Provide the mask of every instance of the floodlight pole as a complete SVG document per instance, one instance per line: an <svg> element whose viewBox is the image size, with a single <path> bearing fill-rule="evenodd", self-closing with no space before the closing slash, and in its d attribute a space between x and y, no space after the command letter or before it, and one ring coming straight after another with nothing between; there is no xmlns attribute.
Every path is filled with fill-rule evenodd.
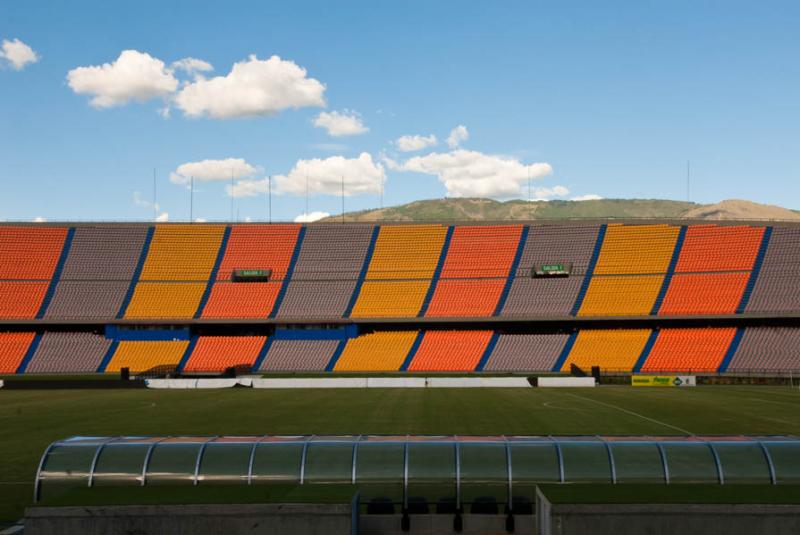
<svg viewBox="0 0 800 535"><path fill-rule="evenodd" d="M272 220L272 189L271 185L272 181L271 174L268 178L268 195L269 217L269 221L271 224Z"/></svg>
<svg viewBox="0 0 800 535"><path fill-rule="evenodd" d="M305 215L308 216L309 210L309 186L308 175L306 172L305 181Z"/></svg>
<svg viewBox="0 0 800 535"><path fill-rule="evenodd" d="M193 175L190 179L190 223L194 221L193 214L193 184L194 182Z"/></svg>
<svg viewBox="0 0 800 535"><path fill-rule="evenodd" d="M686 171L686 190L687 202L690 202L690 162L691 161L687 160Z"/></svg>
<svg viewBox="0 0 800 535"><path fill-rule="evenodd" d="M531 186L530 167L528 167L527 170L527 174L528 196L528 209L529 221L532 217L531 193Z"/></svg>
<svg viewBox="0 0 800 535"><path fill-rule="evenodd" d="M230 203L230 220L233 221L234 217L234 204L233 189L234 185L233 172L231 168L230 175L231 173L230 180L230 188L231 186L230 193L231 200Z"/></svg>
<svg viewBox="0 0 800 535"><path fill-rule="evenodd" d="M157 219L158 214L157 193L156 173L156 169L153 167L153 204L154 216L154 220Z"/></svg>
<svg viewBox="0 0 800 535"><path fill-rule="evenodd" d="M344 223L345 217L345 211L344 190L344 179L342 174L341 179L341 219L342 223Z"/></svg>

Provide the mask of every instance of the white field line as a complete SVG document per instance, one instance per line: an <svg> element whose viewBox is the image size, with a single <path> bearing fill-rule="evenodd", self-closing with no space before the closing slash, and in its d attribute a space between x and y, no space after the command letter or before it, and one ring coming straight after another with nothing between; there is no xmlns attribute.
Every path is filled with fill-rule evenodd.
<svg viewBox="0 0 800 535"><path fill-rule="evenodd" d="M687 430L649 417L633 411L604 402L570 393L564 393L567 395L577 398L595 403L604 406L612 408L630 415L632 415L640 418L678 431L687 435L691 435L695 434Z"/></svg>

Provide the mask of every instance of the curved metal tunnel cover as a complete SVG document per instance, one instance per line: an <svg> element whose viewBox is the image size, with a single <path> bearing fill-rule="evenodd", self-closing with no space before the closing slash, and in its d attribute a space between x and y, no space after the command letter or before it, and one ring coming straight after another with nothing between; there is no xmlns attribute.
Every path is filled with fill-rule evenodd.
<svg viewBox="0 0 800 535"><path fill-rule="evenodd" d="M167 485L260 484L356 484L363 494L388 498L407 507L409 500L451 500L456 507L488 498L511 505L520 492L528 492L538 483L674 483L763 484L800 483L800 439L793 436L564 436L264 436L74 437L52 443L44 452L36 475L35 501L58 489L112 485L145 486Z"/></svg>

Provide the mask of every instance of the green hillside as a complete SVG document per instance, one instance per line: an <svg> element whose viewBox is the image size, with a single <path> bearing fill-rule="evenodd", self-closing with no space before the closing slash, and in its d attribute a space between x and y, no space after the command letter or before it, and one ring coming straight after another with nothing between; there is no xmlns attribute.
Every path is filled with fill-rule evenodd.
<svg viewBox="0 0 800 535"><path fill-rule="evenodd" d="M607 199L584 201L565 201L561 200L529 202L521 200L514 200L503 202L488 199L470 198L415 201L408 204L388 208L346 213L344 219L348 221L432 221L554 219L619 218L631 219L640 218L679 218L688 211L704 206L694 203L665 200L633 199ZM341 220L341 216L337 215L326 219L332 221Z"/></svg>

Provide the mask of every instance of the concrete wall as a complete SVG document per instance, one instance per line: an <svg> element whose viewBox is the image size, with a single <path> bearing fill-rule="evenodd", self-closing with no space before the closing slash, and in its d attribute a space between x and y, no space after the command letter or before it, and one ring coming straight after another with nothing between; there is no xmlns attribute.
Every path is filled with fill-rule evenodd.
<svg viewBox="0 0 800 535"><path fill-rule="evenodd" d="M64 507L36 507L27 509L25 519L25 535L140 535L159 534L182 535L241 535L313 535L350 534L352 529L352 510L350 505L258 504L254 505L190 505L142 506Z"/></svg>
<svg viewBox="0 0 800 535"><path fill-rule="evenodd" d="M582 505L568 504L541 504L537 502L537 523L539 535L615 535L623 533L646 533L652 535L751 535L756 534L785 535L800 533L800 505L729 505L701 504L637 505L623 504L619 505L601 504Z"/></svg>

